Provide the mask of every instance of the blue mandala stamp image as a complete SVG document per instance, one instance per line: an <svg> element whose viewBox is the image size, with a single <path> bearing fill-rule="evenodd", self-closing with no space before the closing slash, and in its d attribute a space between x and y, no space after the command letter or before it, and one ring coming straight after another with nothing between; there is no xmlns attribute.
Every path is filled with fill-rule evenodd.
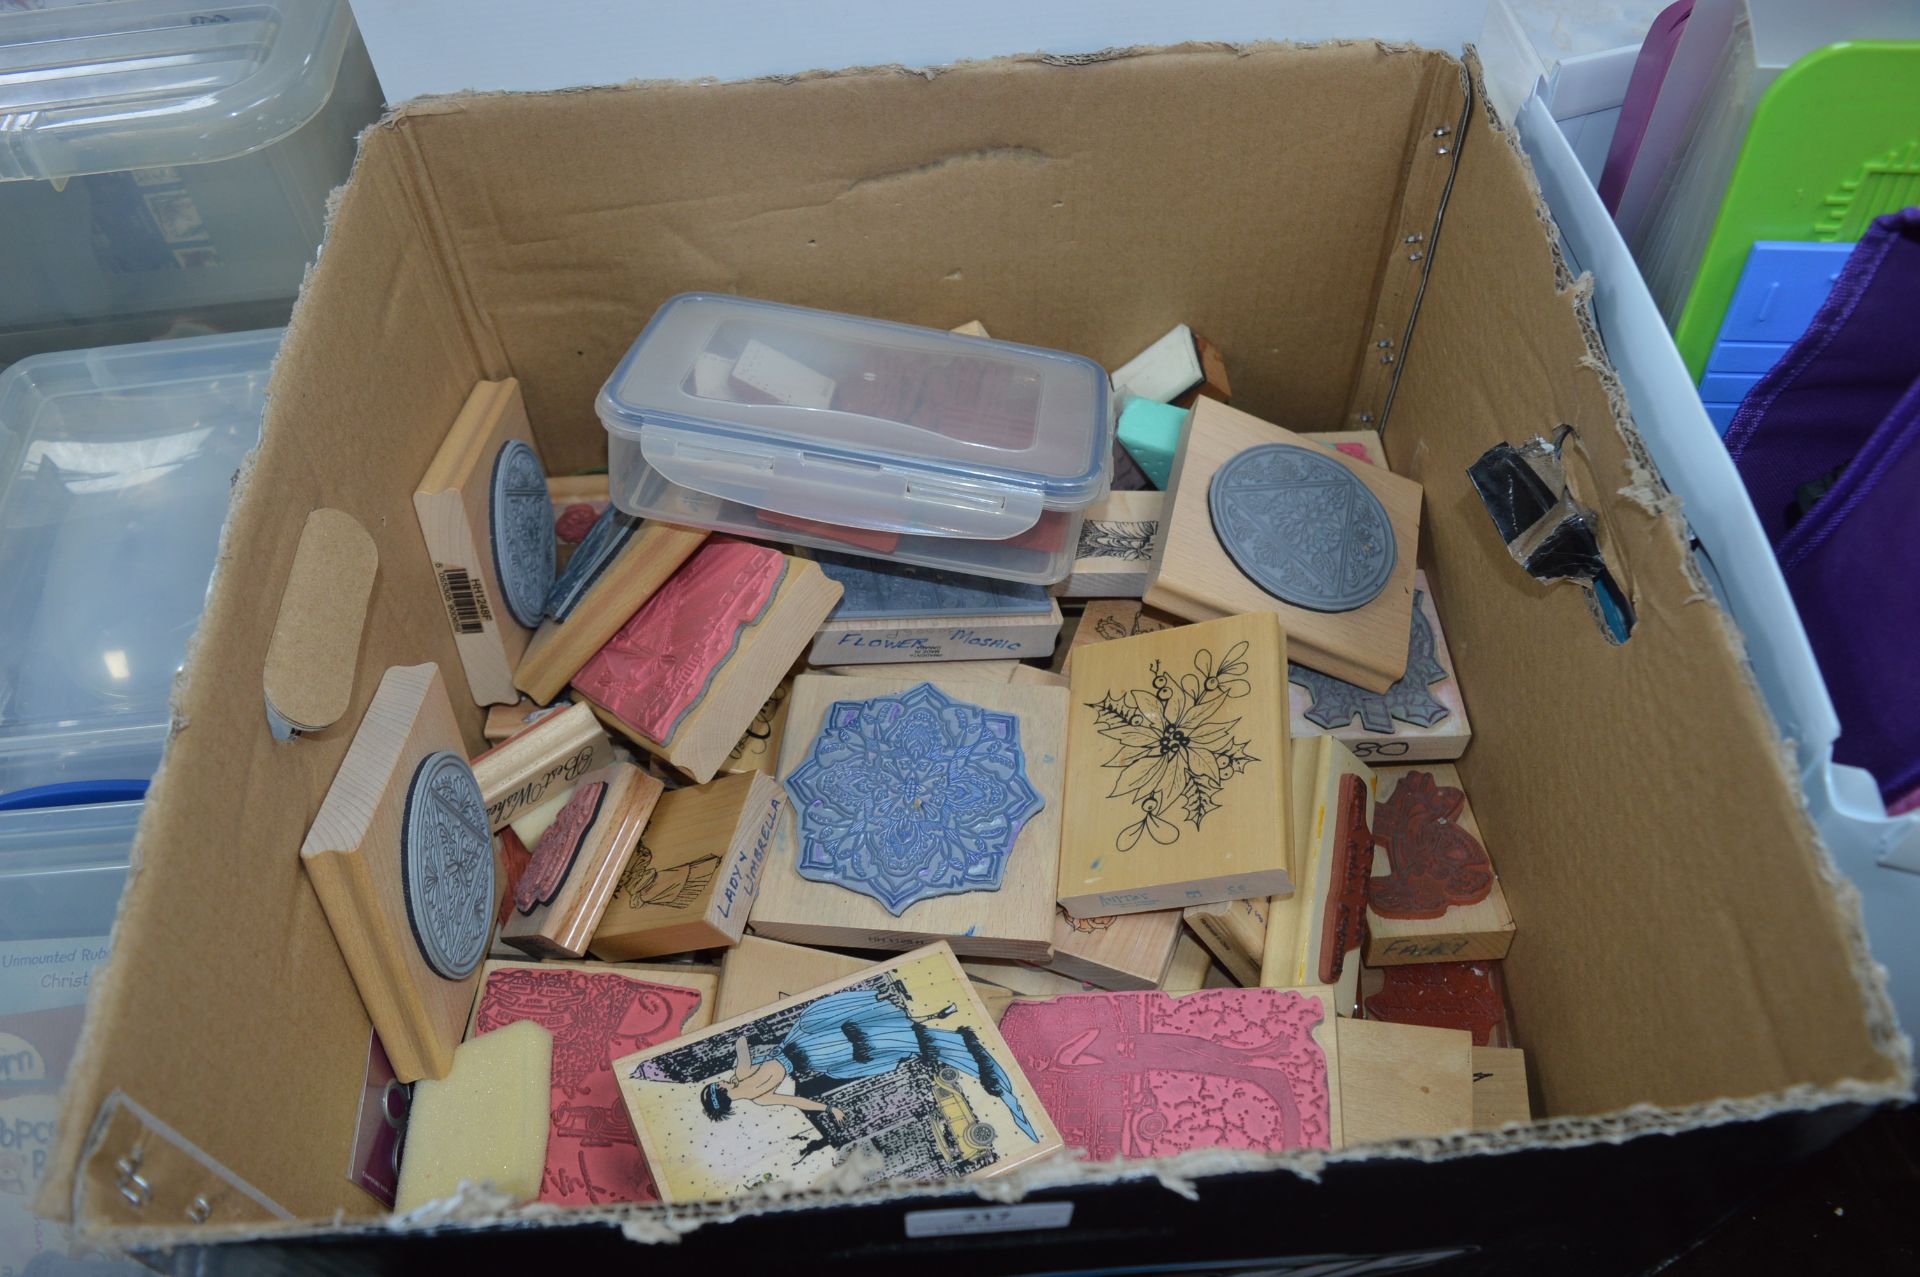
<svg viewBox="0 0 1920 1277"><path fill-rule="evenodd" d="M998 889L1021 828L1044 807L1044 800L1027 778L1017 716L954 700L924 682L900 694L830 704L810 753L784 780L796 813L800 847L796 868L802 876L872 896L897 917L915 902L943 895Z"/></svg>

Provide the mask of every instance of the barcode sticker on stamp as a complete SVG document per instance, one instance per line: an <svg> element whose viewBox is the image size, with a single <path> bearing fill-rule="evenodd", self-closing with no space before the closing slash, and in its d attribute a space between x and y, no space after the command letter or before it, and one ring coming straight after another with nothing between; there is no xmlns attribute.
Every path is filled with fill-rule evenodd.
<svg viewBox="0 0 1920 1277"><path fill-rule="evenodd" d="M462 567L436 563L435 567L450 623L456 635L478 634L483 632L485 625L493 620L482 583Z"/></svg>
<svg viewBox="0 0 1920 1277"><path fill-rule="evenodd" d="M1068 1201L968 1208L910 1211L904 1217L906 1235L910 1238L929 1238L971 1234L1044 1230L1066 1227L1071 1223L1075 1203Z"/></svg>

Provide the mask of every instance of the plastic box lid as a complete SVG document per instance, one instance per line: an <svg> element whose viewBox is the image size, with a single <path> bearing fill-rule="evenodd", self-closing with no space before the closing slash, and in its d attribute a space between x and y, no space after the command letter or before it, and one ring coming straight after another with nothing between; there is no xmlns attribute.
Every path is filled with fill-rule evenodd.
<svg viewBox="0 0 1920 1277"><path fill-rule="evenodd" d="M171 685L203 608L232 480L259 437L269 371L282 335L278 329L33 356L0 373L0 684L0 794L55 782L152 776L167 734Z"/></svg>
<svg viewBox="0 0 1920 1277"><path fill-rule="evenodd" d="M312 119L329 98L354 24L346 0L267 0L241 4L182 0L120 0L0 15L0 179L45 179L231 159L276 142Z"/></svg>
<svg viewBox="0 0 1920 1277"><path fill-rule="evenodd" d="M1082 356L873 319L716 295L683 293L662 305L607 382L595 405L609 433L638 443L645 461L673 484L797 518L912 535L1004 540L1031 528L1044 510L1080 510L1104 494L1109 469L1109 383L1104 369Z"/></svg>

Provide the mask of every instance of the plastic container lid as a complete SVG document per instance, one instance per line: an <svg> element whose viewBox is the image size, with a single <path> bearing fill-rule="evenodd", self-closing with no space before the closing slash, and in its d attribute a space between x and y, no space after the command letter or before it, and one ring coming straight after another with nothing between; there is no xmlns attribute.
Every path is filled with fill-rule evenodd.
<svg viewBox="0 0 1920 1277"><path fill-rule="evenodd" d="M269 371L282 334L278 329L33 356L0 373L0 689L0 793L61 782L151 777L166 739L172 683L203 607L233 478L259 437Z"/></svg>
<svg viewBox="0 0 1920 1277"><path fill-rule="evenodd" d="M312 119L329 98L354 23L346 0L272 0L241 4L179 0L121 0L0 15L0 179L61 179L86 174L209 162L241 156L277 141Z"/></svg>
<svg viewBox="0 0 1920 1277"><path fill-rule="evenodd" d="M609 433L637 443L646 462L667 480L695 491L797 518L912 535L1004 540L1031 528L1045 510L1080 510L1104 494L1108 468L1109 385L1104 369L1081 356L854 316L723 296L684 293L662 305L605 385L596 406Z"/></svg>
<svg viewBox="0 0 1920 1277"><path fill-rule="evenodd" d="M0 813L0 942L106 936L110 931L129 868L131 848L144 802L135 801Z"/></svg>

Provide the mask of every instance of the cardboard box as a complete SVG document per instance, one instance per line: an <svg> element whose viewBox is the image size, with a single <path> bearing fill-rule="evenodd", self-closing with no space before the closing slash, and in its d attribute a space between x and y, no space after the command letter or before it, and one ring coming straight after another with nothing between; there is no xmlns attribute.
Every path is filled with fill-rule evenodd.
<svg viewBox="0 0 1920 1277"><path fill-rule="evenodd" d="M1230 1256L1421 1257L1526 1271L1565 1266L1570 1235L1595 1270L1635 1270L1676 1249L1776 1167L1910 1089L1911 1069L1869 956L1725 614L1696 575L1682 524L1639 447L1519 154L1452 56L1363 42L1303 49L1194 47L1091 59L1020 58L912 75L889 69L783 80L436 99L370 130L277 362L261 449L238 484L207 609L175 694L175 732L144 812L133 871L69 1080L39 1208L171 1253L165 1262L207 1264L536 1265L632 1265L640 1241L659 1270L742 1266L756 1254L817 1256L837 1273L1120 1267ZM1525 935L1507 962L1541 1123L1521 1133L1454 1135L1433 1164L1350 1153L1324 1167L1261 1154L1191 1163L1193 1195L1040 1165L995 1187L1053 1186L956 1257L939 1211L980 1205L905 1189L830 1207L812 1200L663 1221L658 1207L517 1221L512 1228L388 1226L347 1174L368 1060L368 1019L296 853L352 732L273 745L258 700L272 608L311 508L346 509L377 539L381 567L347 718L355 724L389 664L458 661L434 588L410 505L413 484L475 380L517 376L548 468L566 474L604 458L593 395L660 301L702 287L943 326L979 316L993 332L1119 363L1185 316L1234 354L1235 403L1304 431L1379 426L1390 465L1425 485L1425 566L1474 712L1476 741L1459 765ZM1536 582L1507 555L1465 473L1485 450L1566 422L1584 455L1569 471L1640 617L1625 645L1606 641L1576 586ZM480 708L455 707L470 749L482 746ZM1419 1210L1381 1209L1413 1192Z"/></svg>

